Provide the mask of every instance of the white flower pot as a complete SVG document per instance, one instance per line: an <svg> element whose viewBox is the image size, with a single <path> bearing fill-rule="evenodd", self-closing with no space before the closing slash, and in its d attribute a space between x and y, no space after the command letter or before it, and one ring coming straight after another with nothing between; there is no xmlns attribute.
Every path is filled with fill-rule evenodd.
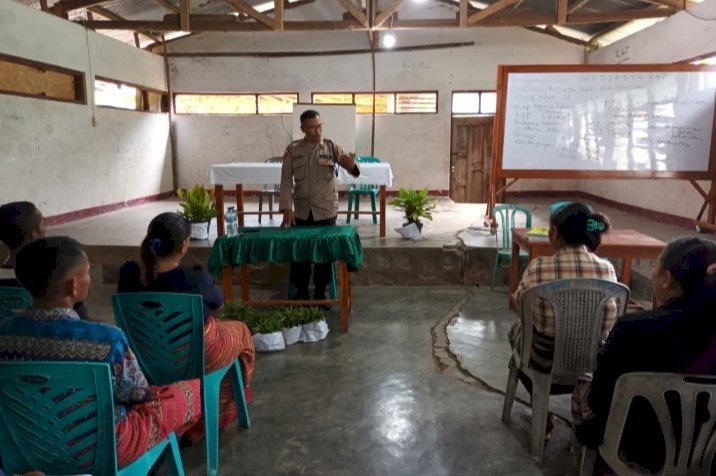
<svg viewBox="0 0 716 476"><path fill-rule="evenodd" d="M321 320L313 323L303 324L301 327L300 337L299 338L300 342L316 342L325 339L329 333L329 329L325 320L326 319Z"/></svg>
<svg viewBox="0 0 716 476"><path fill-rule="evenodd" d="M416 240L421 240L421 233L416 224L411 222L410 224L406 225L401 228L394 229L400 234L403 239Z"/></svg>
<svg viewBox="0 0 716 476"><path fill-rule="evenodd" d="M285 346L289 346L294 344L298 342L300 337L301 331L301 326L293 326L295 327L286 328L281 331L284 339Z"/></svg>
<svg viewBox="0 0 716 476"><path fill-rule="evenodd" d="M274 333L263 334L257 333L252 335L254 343L255 350L259 352L270 352L284 350L285 348L284 338L281 332L272 332Z"/></svg>
<svg viewBox="0 0 716 476"><path fill-rule="evenodd" d="M203 222L199 223L191 223L190 239L199 240L207 240L209 237L209 230L210 222Z"/></svg>

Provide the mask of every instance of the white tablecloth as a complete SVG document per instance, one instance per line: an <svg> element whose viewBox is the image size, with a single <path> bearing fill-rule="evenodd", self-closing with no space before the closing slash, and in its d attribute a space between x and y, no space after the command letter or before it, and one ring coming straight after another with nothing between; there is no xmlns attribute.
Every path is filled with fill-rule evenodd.
<svg viewBox="0 0 716 476"><path fill-rule="evenodd" d="M270 184L279 184L281 179L281 164L273 163L264 163L238 162L227 164L219 164L210 166L209 177L212 185L232 186L238 184L255 184L259 185ZM392 187L393 175L389 163L368 163L360 164L361 175L355 178L341 167L336 181L341 184L350 184L354 183L361 184L384 185L388 188Z"/></svg>

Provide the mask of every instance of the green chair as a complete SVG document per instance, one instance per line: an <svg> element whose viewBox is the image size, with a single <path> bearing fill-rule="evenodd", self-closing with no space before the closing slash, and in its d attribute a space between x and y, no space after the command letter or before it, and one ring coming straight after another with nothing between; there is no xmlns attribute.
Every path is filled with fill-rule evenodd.
<svg viewBox="0 0 716 476"><path fill-rule="evenodd" d="M24 287L18 286L0 286L0 319L12 317L21 312L27 307L31 306L33 302L32 296L30 294Z"/></svg>
<svg viewBox="0 0 716 476"><path fill-rule="evenodd" d="M201 382L202 405L206 434L207 474L214 475L218 473L219 465L218 427L219 395L222 380L228 373L232 383L234 399L237 408L240 427L250 428L250 422L239 360L219 370L206 375L204 369L204 334L203 303L201 295L175 293L139 292L115 294L112 298L113 310L117 324L124 330L141 367L150 383L154 385L164 385L179 381L198 378Z"/></svg>
<svg viewBox="0 0 716 476"><path fill-rule="evenodd" d="M109 364L97 362L0 362L0 454L6 472L13 474L37 470L50 474L79 474L131 476L146 475L165 453L169 455L170 475L184 476L178 445L174 432L122 470L117 468L114 404Z"/></svg>
<svg viewBox="0 0 716 476"><path fill-rule="evenodd" d="M493 218L502 232L502 243L500 246L499 237L499 231L495 234L497 251L491 281L491 290L493 290L497 279L500 266L503 262L510 263L512 258L511 229L522 224L517 222L517 218L520 214L524 215L524 227L531 228L532 218L531 211L524 206L507 204L496 205L493 210ZM520 249L520 262L526 262L529 256L526 252Z"/></svg>
<svg viewBox="0 0 716 476"><path fill-rule="evenodd" d="M261 212L263 207L263 198L267 196L269 209L269 218L273 220L273 207L274 197L278 197L280 194L280 184L274 184L272 185L264 185L259 193L259 212ZM264 163L282 163L284 157L280 156L265 159ZM262 223L262 214L258 214L258 223Z"/></svg>
<svg viewBox="0 0 716 476"><path fill-rule="evenodd" d="M361 184L358 186L351 184L348 193L348 208L349 212L353 210L353 204L355 199L355 212L359 212L359 204L361 195L366 195L370 197L372 210L373 224L377 224L378 213L376 210L376 199L379 193L379 186L375 185ZM375 157L363 156L355 158L358 163L379 163L382 161ZM349 213L347 217L346 223L350 223L351 219L351 213ZM356 220L359 219L359 214L355 213L354 216Z"/></svg>

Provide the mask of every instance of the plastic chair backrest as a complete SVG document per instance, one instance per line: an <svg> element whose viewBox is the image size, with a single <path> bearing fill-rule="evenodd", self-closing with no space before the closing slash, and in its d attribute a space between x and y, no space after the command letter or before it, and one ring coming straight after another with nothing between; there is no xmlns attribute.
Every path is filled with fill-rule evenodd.
<svg viewBox="0 0 716 476"><path fill-rule="evenodd" d="M580 375L586 372L592 372L596 367L599 344L602 338L602 323L604 315L604 309L610 299L616 299L618 316L625 312L630 293L629 288L619 283L602 279L577 278L557 280L535 286L526 290L520 299L523 327L522 358L529 360L532 343L532 322L533 300L544 299L553 306L555 317L555 344L552 368L552 383L573 384Z"/></svg>
<svg viewBox="0 0 716 476"><path fill-rule="evenodd" d="M511 250L511 228L520 227L530 228L532 223L532 218L531 211L526 207L520 205L506 204L496 205L493 209L493 218L498 225L498 232L495 239L498 240L497 235L499 235L499 229L501 226L502 234L502 247L497 240L497 248L501 250ZM524 215L524 224L520 222L518 218L520 214Z"/></svg>
<svg viewBox="0 0 716 476"><path fill-rule="evenodd" d="M152 385L167 385L178 381L204 377L204 338L203 301L200 295L176 293L150 292L116 293L112 298L113 311L118 326L123 329L143 371Z"/></svg>
<svg viewBox="0 0 716 476"><path fill-rule="evenodd" d="M657 415L666 444L666 457L665 466L659 474L665 476L710 474L716 452L716 377L701 375L687 375L668 373L639 372L624 374L617 379L602 445L599 450L605 460L617 474L627 476L644 474L630 469L618 456L619 444L632 400L638 396L647 400ZM674 403L679 403L675 412L669 411Z"/></svg>
<svg viewBox="0 0 716 476"><path fill-rule="evenodd" d="M12 317L21 312L27 307L32 305L33 300L31 295L24 287L16 286L0 286L0 319Z"/></svg>
<svg viewBox="0 0 716 476"><path fill-rule="evenodd" d="M108 475L117 473L114 410L110 371L108 363L70 362L1 362L0 367L0 452L5 470L10 474L39 470L53 474L79 474Z"/></svg>
<svg viewBox="0 0 716 476"><path fill-rule="evenodd" d="M381 160L379 158L370 156L358 156L355 160L359 163L381 163ZM378 185L365 184L361 184L359 189L363 191L374 191L379 189Z"/></svg>

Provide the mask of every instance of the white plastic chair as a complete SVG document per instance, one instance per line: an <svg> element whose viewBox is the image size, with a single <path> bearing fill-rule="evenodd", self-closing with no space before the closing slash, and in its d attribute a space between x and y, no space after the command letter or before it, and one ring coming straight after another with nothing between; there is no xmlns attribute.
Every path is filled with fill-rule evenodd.
<svg viewBox="0 0 716 476"><path fill-rule="evenodd" d="M619 377L616 383L603 441L598 451L607 464L620 476L644 476L644 473L633 470L618 456L619 445L630 406L634 397L642 397L648 401L657 415L666 446L665 464L658 476L708 475L712 466L716 449L716 377L700 375L684 375L669 373L638 372L625 374ZM580 475L592 475L597 450L583 450ZM680 408L678 414L680 420L675 426L665 398L671 392L679 397ZM699 427L696 434L697 415L708 417ZM681 431L676 435L679 425Z"/></svg>
<svg viewBox="0 0 716 476"><path fill-rule="evenodd" d="M575 385L579 376L584 373L593 371L596 366L605 306L610 299L617 299L617 315L624 314L630 293L627 287L619 283L601 279L580 279L558 280L538 285L525 291L521 298L520 314L522 325L522 349L514 349L509 364L509 374L502 415L503 422L509 422L520 370L531 379L532 388L531 456L538 461L542 460L544 448L545 427L548 415L551 384ZM551 374L539 372L529 366L533 335L532 303L539 298L549 301L554 308L556 331L553 365Z"/></svg>

